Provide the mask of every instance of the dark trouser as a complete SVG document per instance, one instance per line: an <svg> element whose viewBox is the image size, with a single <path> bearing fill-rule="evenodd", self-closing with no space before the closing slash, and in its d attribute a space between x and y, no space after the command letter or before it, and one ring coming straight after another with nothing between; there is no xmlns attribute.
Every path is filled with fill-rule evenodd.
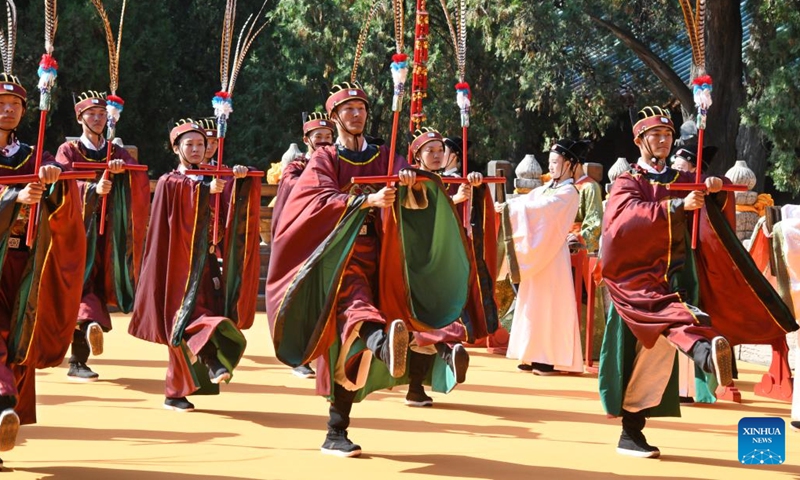
<svg viewBox="0 0 800 480"><path fill-rule="evenodd" d="M75 329L73 333L73 338L71 346L71 355L69 359L69 363L86 363L90 354L90 347L87 341L86 334L86 330L88 323L81 324L79 329Z"/></svg>
<svg viewBox="0 0 800 480"><path fill-rule="evenodd" d="M334 402L330 404L328 427L328 431L341 430L346 430L350 423L350 414L355 396L357 392L348 390L338 383L334 383ZM390 348L384 348L384 344L388 340L388 336L384 332L385 325L382 323L364 321L359 331L359 335L365 342L368 349L372 352L375 357L388 364L388 357Z"/></svg>
<svg viewBox="0 0 800 480"><path fill-rule="evenodd" d="M409 391L420 393L425 393L422 384L433 364L434 356L419 353L413 350L409 350L409 365L408 369L409 387Z"/></svg>
<svg viewBox="0 0 800 480"><path fill-rule="evenodd" d="M636 432L640 432L644 429L646 422L646 418L650 409L646 409L639 412L630 412L626 410L622 410L622 424L623 430L629 433Z"/></svg>
<svg viewBox="0 0 800 480"><path fill-rule="evenodd" d="M334 385L334 402L330 403L328 429L329 432L347 430L350 423L350 414L356 393L356 391L351 391L346 389L336 382Z"/></svg>

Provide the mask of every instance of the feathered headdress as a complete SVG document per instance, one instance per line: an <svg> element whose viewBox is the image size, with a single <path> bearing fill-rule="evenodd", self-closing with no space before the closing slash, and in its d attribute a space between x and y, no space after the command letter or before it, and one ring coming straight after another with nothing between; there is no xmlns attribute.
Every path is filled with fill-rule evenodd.
<svg viewBox="0 0 800 480"><path fill-rule="evenodd" d="M2 53L3 67L3 72L0 76L0 93L16 95L22 99L25 104L27 100L27 92L13 72L17 25L16 20L16 6L12 0L6 0L7 14L7 29L0 26L0 53Z"/></svg>
<svg viewBox="0 0 800 480"><path fill-rule="evenodd" d="M224 138L227 130L227 119L232 111L232 96L236 80L243 65L247 54L253 42L266 26L266 21L257 27L258 22L266 5L267 0L263 3L254 19L252 13L247 19L241 29L236 44L232 61L231 55L235 22L236 0L227 0L223 23L220 56L220 68L221 90L216 93L212 101L218 127L218 137Z"/></svg>
<svg viewBox="0 0 800 480"><path fill-rule="evenodd" d="M693 62L699 74L692 80L694 100L698 110L697 126L700 130L705 129L706 119L706 113L711 104L712 79L705 71L705 0L697 0L694 10L689 0L679 0L683 12L685 25L692 51Z"/></svg>
<svg viewBox="0 0 800 480"><path fill-rule="evenodd" d="M371 9L363 25L358 37L350 81L352 83L357 82L357 73L361 57L371 23L376 14L384 4L381 0L376 0Z"/></svg>
<svg viewBox="0 0 800 480"><path fill-rule="evenodd" d="M103 5L102 0L91 0L97 11L103 23L109 58L109 76L110 80L109 87L110 93L106 98L106 109L108 113L107 125L108 125L107 137L110 141L114 138L116 124L120 117L124 104L124 100L116 94L119 83L119 57L120 51L126 0L123 0L120 15L119 25L116 40L115 39L108 16Z"/></svg>

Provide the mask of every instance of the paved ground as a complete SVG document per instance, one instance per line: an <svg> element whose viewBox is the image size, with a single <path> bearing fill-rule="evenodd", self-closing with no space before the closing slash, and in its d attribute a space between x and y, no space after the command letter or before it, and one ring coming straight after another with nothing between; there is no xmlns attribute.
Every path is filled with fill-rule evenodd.
<svg viewBox="0 0 800 480"><path fill-rule="evenodd" d="M787 461L784 465L752 467L737 462L737 424L743 416L778 416L788 420L790 405L753 396L751 389L764 367L741 364L744 403L685 408L683 419L651 420L646 431L651 443L659 446L664 454L659 461L621 457L614 452L619 433L619 421L606 419L598 399L595 377L538 377L514 372L515 362L473 350L468 382L447 396L435 395L435 408L413 409L403 406L404 391L379 392L355 407L350 436L365 448L361 459L340 459L321 455L318 450L323 438L328 405L313 393L313 381L298 379L274 358L263 314L247 334L250 346L233 380L220 396L192 398L199 411L183 414L162 409L165 348L128 337L126 316L116 317L116 329L106 337L106 354L89 362L102 376L95 384L68 383L64 366L38 372L39 425L22 427L16 449L1 454L6 463L3 478L192 480L206 478L303 479L321 478L482 479L649 479L654 478L721 479L736 478L759 479L800 478L800 433L787 433Z"/></svg>

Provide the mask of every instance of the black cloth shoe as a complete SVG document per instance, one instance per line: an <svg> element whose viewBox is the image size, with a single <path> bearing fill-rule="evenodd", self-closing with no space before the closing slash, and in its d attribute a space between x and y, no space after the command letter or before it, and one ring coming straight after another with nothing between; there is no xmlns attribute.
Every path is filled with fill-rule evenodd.
<svg viewBox="0 0 800 480"><path fill-rule="evenodd" d="M544 376L552 376L561 374L556 370L555 370L553 365L546 364L534 362L532 364L532 371L535 375Z"/></svg>
<svg viewBox="0 0 800 480"><path fill-rule="evenodd" d="M718 336L709 342L705 340L701 340L695 343L690 350L690 355L696 363L704 372L714 374L719 385L723 387L728 386L732 383L733 379L732 360L733 354L729 343L724 337Z"/></svg>
<svg viewBox="0 0 800 480"><path fill-rule="evenodd" d="M208 378L212 383L217 384L227 381L231 379L231 373L219 360L216 349L209 349L205 351L207 347L203 347L203 351L200 352L200 361L203 362L208 369Z"/></svg>
<svg viewBox="0 0 800 480"><path fill-rule="evenodd" d="M522 363L524 364L520 364L517 366L517 370L521 372L529 373L533 371L533 366L532 364L528 364Z"/></svg>
<svg viewBox="0 0 800 480"><path fill-rule="evenodd" d="M83 382L83 383L96 381L99 377L99 375L91 370L84 362L71 362L69 365L68 376L69 380L76 382Z"/></svg>
<svg viewBox="0 0 800 480"><path fill-rule="evenodd" d="M657 458L660 454L659 449L648 444L642 432L646 424L646 420L649 410L645 410L638 412L631 412L624 410L622 412L622 433L620 437L617 449L617 453L641 458Z"/></svg>
<svg viewBox="0 0 800 480"><path fill-rule="evenodd" d="M791 421L790 424L791 428L796 431L800 431L800 421Z"/></svg>
<svg viewBox="0 0 800 480"><path fill-rule="evenodd" d="M405 398L405 405L412 407L431 407L433 404L433 399L424 392L424 389L414 390L410 388Z"/></svg>
<svg viewBox="0 0 800 480"><path fill-rule="evenodd" d="M623 430L618 443L617 453L640 458L656 458L660 456L660 450L656 447L652 446L648 444L645 437L641 431L634 430L630 432Z"/></svg>
<svg viewBox="0 0 800 480"><path fill-rule="evenodd" d="M0 413L0 451L8 451L14 448L21 421L13 409L7 408Z"/></svg>
<svg viewBox="0 0 800 480"><path fill-rule="evenodd" d="M405 374L409 338L408 337L408 332L403 321L398 318L390 323L387 333L383 331L382 325L372 322L364 322L361 327L360 331L360 335L365 341L369 350L379 359L385 363L392 377L399 378Z"/></svg>
<svg viewBox="0 0 800 480"><path fill-rule="evenodd" d="M329 429L325 440L321 448L321 452L324 454L342 457L356 457L360 456L362 451L360 446L354 443L348 439L347 431L340 429Z"/></svg>
<svg viewBox="0 0 800 480"><path fill-rule="evenodd" d="M691 404L695 403L693 397L689 396L680 396L679 399L680 404Z"/></svg>
<svg viewBox="0 0 800 480"><path fill-rule="evenodd" d="M310 378L315 378L315 372L311 369L309 364L304 364L306 365L301 365L292 369L292 373L297 377L309 379Z"/></svg>
<svg viewBox="0 0 800 480"><path fill-rule="evenodd" d="M469 364L469 356L462 344L457 344L451 348L445 344L441 343L436 344L436 348L442 358L446 363L453 373L456 379L456 383L460 384L464 382L466 378L466 374Z"/></svg>
<svg viewBox="0 0 800 480"><path fill-rule="evenodd" d="M170 410L182 412L190 412L194 410L195 406L184 397L176 398L172 398L166 397L164 404L164 408Z"/></svg>

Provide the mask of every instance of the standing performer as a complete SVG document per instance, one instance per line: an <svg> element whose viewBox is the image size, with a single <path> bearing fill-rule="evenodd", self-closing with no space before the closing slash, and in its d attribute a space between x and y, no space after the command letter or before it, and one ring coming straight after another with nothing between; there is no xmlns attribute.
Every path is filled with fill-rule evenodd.
<svg viewBox="0 0 800 480"><path fill-rule="evenodd" d="M220 382L229 382L247 344L241 330L250 327L254 319L259 267L258 230L260 203L260 182L258 177L247 176L248 168L236 165L231 172L235 180L212 179L197 168L203 163L207 136L199 124L189 119L178 121L170 133L170 142L179 162L177 169L161 177L156 188L146 242L142 271L129 331L134 337L168 346L169 362L167 371L165 408L183 412L194 410L194 405L185 398L192 394L218 394ZM215 216L209 200L214 193L224 196L219 215ZM220 244L213 244L213 222L219 222L225 235ZM229 225L225 225L227 210L231 210Z"/></svg>
<svg viewBox="0 0 800 480"><path fill-rule="evenodd" d="M207 141L207 145L204 162L205 164L216 165L217 163L215 158L218 148L219 141L217 137L218 133L217 123L215 117L206 117L198 120L198 123L203 130Z"/></svg>
<svg viewBox="0 0 800 480"><path fill-rule="evenodd" d="M601 353L599 378L601 400L608 414L622 417L622 430L617 449L620 454L652 458L660 456L659 449L648 444L642 431L648 416L680 416L676 378L672 380L677 349L690 356L703 371L715 375L718 385L725 386L731 383L731 344L767 342L798 328L789 309L759 271L731 228L733 203L731 194L720 192L724 182L715 176L704 179L708 192L668 189L673 183L695 183L694 176L673 170L665 165L675 129L668 113L658 107L646 107L639 112L639 119L633 127L634 141L639 148L641 157L630 173L623 173L614 182L604 215L601 245L602 274L612 300ZM700 216L699 247L693 252L689 247L688 211ZM704 311L697 307L701 298Z"/></svg>
<svg viewBox="0 0 800 480"><path fill-rule="evenodd" d="M579 195L574 185L573 172L582 157L581 143L570 140L560 140L551 147L549 161L550 182L508 202L506 206L513 232L514 246L520 270L520 281L507 355L522 362L518 369L540 375L554 375L563 372L583 373L583 369L578 316L576 311L567 237L578 209Z"/></svg>
<svg viewBox="0 0 800 480"><path fill-rule="evenodd" d="M602 190L598 182L585 173L583 166L583 157L575 166L573 178L580 197L579 208L570 234L569 243L578 242L584 245L590 254L598 251L603 212L602 201Z"/></svg>
<svg viewBox="0 0 800 480"><path fill-rule="evenodd" d="M334 86L325 106L339 133L336 144L318 149L291 191L275 228L266 289L268 315L278 359L294 367L318 357L317 392L331 400L327 434L322 453L348 457L359 456L362 448L348 439L351 406L373 390L403 383L409 338L405 320L414 328L443 328L457 319L466 301L466 285L469 268L462 231L444 190L433 175L425 184L416 184L417 175L430 175L409 170L401 157L394 158L392 171L399 171L399 187L352 183L353 177L385 175L391 163L388 148L368 144L362 136L369 113L369 98L357 83L345 83ZM429 278L432 271L440 275L435 283L420 280ZM373 356L382 362L371 362Z"/></svg>
<svg viewBox="0 0 800 480"><path fill-rule="evenodd" d="M433 405L433 399L426 394L423 385L425 380L431 381L428 377L437 355L452 371L457 383L464 383L469 363L469 356L462 343L468 339L467 315L462 314L461 320L453 323L444 328L432 331L414 332L409 351L409 359L408 370L409 386L405 401L406 405L413 407L425 407ZM423 126L417 131L410 147L412 157L421 170L443 175L445 164L444 149L444 139L439 132L431 128ZM454 204L461 204L471 196L472 186L480 185L482 181L482 174L473 171L469 176L470 184L452 185L449 191Z"/></svg>
<svg viewBox="0 0 800 480"><path fill-rule="evenodd" d="M342 191L354 176L381 175L386 173L389 161L386 147L378 148L367 143L362 136L368 116L369 102L366 94L358 84L346 83L334 86L325 106L337 127L338 137L335 145L317 151L291 191L278 222L273 228L273 242L266 291L269 317L275 342L281 339L277 319L286 293L297 270L328 234L336 231L338 221L367 208L369 213L355 240L352 256L345 265L335 303L330 314L336 317L336 333L341 339L341 349L346 352L360 338L371 354L385 363L393 377L401 377L405 374L408 334L404 322L398 319L391 322L388 331L384 331L387 321L375 305L375 299L379 252L380 215L372 210L386 208L394 204L396 192L394 187L354 189L355 196ZM359 379L348 378L343 357L332 378L325 374L329 368L327 363L334 360L327 352L321 352L317 389L318 393L332 397L327 435L321 452L342 456L359 456L362 448L348 439L347 432L356 391L365 383L366 370ZM371 355L362 352L358 363L359 371L368 369ZM400 173L404 185L412 185L415 179L414 173L407 170ZM329 333L326 338L319 336L319 341L336 342ZM395 165L399 169L406 165L398 158ZM307 208L314 205L320 206L317 211ZM312 236L312 230L322 233ZM301 244L301 237L308 239Z"/></svg>
<svg viewBox="0 0 800 480"><path fill-rule="evenodd" d="M0 452L14 448L19 425L36 423L35 368L55 367L61 363L69 345L78 310L86 250L85 237L82 233L79 194L74 180L59 180L62 170L49 153L43 152L42 166L35 170L35 148L18 140L16 130L27 108L27 92L12 73L14 42L16 30L13 2L8 1L11 21L9 39L3 38L2 50L4 71L0 76L0 195L0 255L2 262L0 274L0 414ZM39 204L41 216L31 247L26 246L26 233L32 205ZM38 180L26 184L8 183L13 180L2 178L23 175L38 176Z"/></svg>
<svg viewBox="0 0 800 480"><path fill-rule="evenodd" d="M334 125L326 113L314 112L303 122L303 141L307 148L305 156L299 156L287 164L282 173L274 203L272 219L272 232L274 232L287 199L290 193L314 152L318 149L333 144ZM315 378L315 373L309 363L292 368L293 374L301 378Z"/></svg>
<svg viewBox="0 0 800 480"><path fill-rule="evenodd" d="M99 164L98 179L79 183L81 190L83 216L88 248L83 291L72 343L72 354L69 359L68 378L73 381L90 382L97 380L98 375L87 366L89 354L100 355L103 351L103 333L112 329L108 306L113 306L126 313L132 311L134 295L140 272L149 210L149 180L145 171L125 171L125 165L138 164L125 149L112 144L108 145L103 135L108 119L106 95L88 90L80 95L75 106L76 117L83 130L80 140L64 142L59 148L55 159L70 170L75 162L87 162ZM105 219L101 217L101 198L106 195L109 206ZM102 171L106 166L113 178L107 179ZM100 222L106 222L104 234L99 233ZM108 148L112 151L109 161Z"/></svg>

